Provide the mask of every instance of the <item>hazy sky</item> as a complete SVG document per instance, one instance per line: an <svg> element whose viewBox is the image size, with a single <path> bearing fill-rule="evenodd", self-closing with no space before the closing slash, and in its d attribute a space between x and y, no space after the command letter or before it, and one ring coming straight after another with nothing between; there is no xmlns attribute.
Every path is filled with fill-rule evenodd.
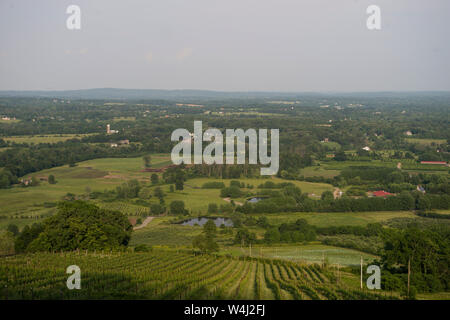
<svg viewBox="0 0 450 320"><path fill-rule="evenodd" d="M234 91L363 91L406 90L450 90L450 0L179 0L85 0L38 0L0 0L0 90L54 90L108 87L155 89L202 89ZM366 28L366 8L373 3L381 8L382 30L371 31ZM81 7L81 30L68 30L66 26L66 9L71 3Z"/></svg>

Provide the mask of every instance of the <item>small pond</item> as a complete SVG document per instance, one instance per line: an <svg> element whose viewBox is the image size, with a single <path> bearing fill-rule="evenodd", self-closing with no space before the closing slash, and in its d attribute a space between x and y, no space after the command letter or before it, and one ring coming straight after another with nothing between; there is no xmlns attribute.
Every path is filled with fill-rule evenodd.
<svg viewBox="0 0 450 320"><path fill-rule="evenodd" d="M219 227L223 224L227 227L232 227L233 223L231 219L227 218L219 218L221 217L215 218L209 218L201 217L199 218L195 218L187 220L181 223L182 225L186 225L193 226L197 224L198 225L203 226L207 221L211 219L215 224L218 228Z"/></svg>
<svg viewBox="0 0 450 320"><path fill-rule="evenodd" d="M264 199L266 199L266 197L253 197L247 200L247 202L251 203L255 203L260 201Z"/></svg>

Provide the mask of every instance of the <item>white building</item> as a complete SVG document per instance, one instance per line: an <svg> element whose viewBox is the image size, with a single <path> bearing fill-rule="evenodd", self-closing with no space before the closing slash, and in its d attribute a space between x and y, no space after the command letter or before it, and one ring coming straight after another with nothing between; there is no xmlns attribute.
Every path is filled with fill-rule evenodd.
<svg viewBox="0 0 450 320"><path fill-rule="evenodd" d="M117 130L111 130L110 128L110 124L107 124L106 129L106 133L108 134L112 134L120 132Z"/></svg>

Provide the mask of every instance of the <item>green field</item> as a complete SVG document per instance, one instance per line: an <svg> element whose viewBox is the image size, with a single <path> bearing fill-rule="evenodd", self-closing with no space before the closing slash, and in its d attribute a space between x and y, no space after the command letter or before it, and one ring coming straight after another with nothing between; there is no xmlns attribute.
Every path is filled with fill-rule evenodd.
<svg viewBox="0 0 450 320"><path fill-rule="evenodd" d="M398 161L387 160L383 161L383 160L360 161L339 161L332 160L328 161L321 161L321 168L323 165L324 169L331 170L340 170L353 166L357 167L360 166L368 166L387 167L394 168L398 165L397 164Z"/></svg>
<svg viewBox="0 0 450 320"><path fill-rule="evenodd" d="M78 163L76 167L63 166L45 170L26 176L47 177L51 174L55 176L57 183L52 185L44 181L41 182L39 186L29 187L22 187L18 186L0 191L0 215L6 215L10 216L21 215L29 215L38 210L42 210L41 205L45 202L52 202L61 200L67 193L71 193L79 195L86 193L86 187L88 187L93 191L101 191L112 189L129 179L139 179L143 181L149 182L150 174L146 172L140 172L143 168L143 163L142 158L105 158L86 161ZM167 165L170 161L167 155L152 155L152 162L155 168ZM0 219L0 228L9 223L8 219Z"/></svg>
<svg viewBox="0 0 450 320"><path fill-rule="evenodd" d="M191 247L193 238L202 233L202 228L198 227L184 226L176 224L171 224L169 221L173 219L172 217L157 217L150 222L145 228L134 231L130 244L132 247L140 244L153 245L180 246Z"/></svg>
<svg viewBox="0 0 450 320"><path fill-rule="evenodd" d="M446 144L447 140L445 139L435 139L417 138L406 138L405 140L410 143L424 145L429 145L436 144L434 145L442 144Z"/></svg>
<svg viewBox="0 0 450 320"><path fill-rule="evenodd" d="M31 135L17 136L3 137L2 139L6 141L18 143L32 143L36 144L41 143L55 143L72 139L76 139L74 138L80 139L89 134L48 134L46 135Z"/></svg>
<svg viewBox="0 0 450 320"><path fill-rule="evenodd" d="M307 167L300 170L300 175L302 175L306 178L307 177L313 177L318 176L326 178L332 178L340 174L340 170L333 170L327 169L322 166L310 166L312 167Z"/></svg>
<svg viewBox="0 0 450 320"><path fill-rule="evenodd" d="M0 119L0 124L8 124L17 123L21 121L18 119L12 119L8 120Z"/></svg>
<svg viewBox="0 0 450 320"><path fill-rule="evenodd" d="M360 226L364 226L370 223L381 222L396 218L415 218L416 216L413 212L407 211L383 211L379 212L335 212L329 213L319 212L321 213L311 212L283 213L275 214L265 214L270 224L279 225L282 223L287 223L294 222L299 219L306 219L310 224L323 227L332 226L342 226L347 225ZM250 214L250 216L257 218L263 215L260 214Z"/></svg>

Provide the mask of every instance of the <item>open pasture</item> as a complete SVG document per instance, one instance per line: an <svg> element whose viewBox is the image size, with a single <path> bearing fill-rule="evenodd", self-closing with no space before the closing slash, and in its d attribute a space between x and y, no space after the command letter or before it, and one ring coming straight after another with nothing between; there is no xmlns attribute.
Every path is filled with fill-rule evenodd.
<svg viewBox="0 0 450 320"><path fill-rule="evenodd" d="M65 141L71 139L81 139L90 134L48 134L44 135L30 135L18 136L2 137L3 140L17 143L21 144L22 143L26 143L30 144L32 143L36 144L43 143L55 143Z"/></svg>
<svg viewBox="0 0 450 320"><path fill-rule="evenodd" d="M446 144L446 139L436 139L418 138L406 138L405 140L410 143L424 145L433 145Z"/></svg>
<svg viewBox="0 0 450 320"><path fill-rule="evenodd" d="M299 219L304 219L308 221L308 223L321 227L336 226L344 226L348 225L357 226L364 226L370 223L383 222L395 218L414 218L416 217L413 212L407 211L381 211L379 212L333 212L329 213L321 212L301 212L289 213L267 214L252 214L248 215L257 218L261 216L266 216L270 224L277 225L284 223L292 223Z"/></svg>

